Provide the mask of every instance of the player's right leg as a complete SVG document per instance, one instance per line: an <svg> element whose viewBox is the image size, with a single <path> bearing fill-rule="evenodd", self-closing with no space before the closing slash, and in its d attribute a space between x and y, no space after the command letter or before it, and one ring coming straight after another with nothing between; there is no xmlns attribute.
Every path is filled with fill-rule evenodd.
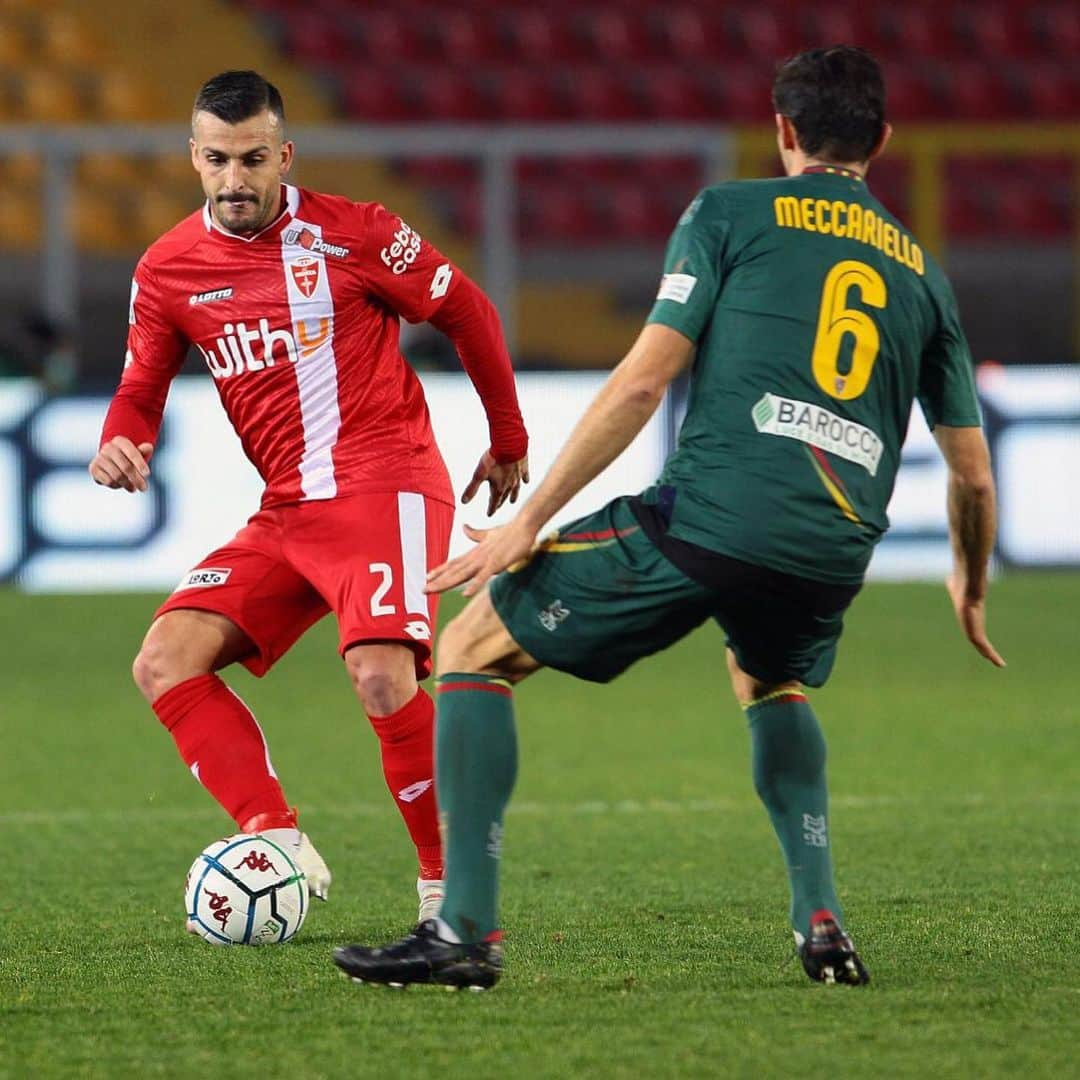
<svg viewBox="0 0 1080 1080"><path fill-rule="evenodd" d="M503 816L516 776L517 750L511 687L541 666L551 666L594 681L608 681L638 659L673 642L708 617L707 591L682 576L645 537L625 500L617 501L573 525L540 547L526 567L500 577L445 628L439 640L437 666L436 787L444 828L446 892L439 919L420 924L408 938L379 949L352 945L335 951L335 963L357 980L395 984L432 982L483 989L494 984L501 970L497 902Z"/></svg>
<svg viewBox="0 0 1080 1080"><path fill-rule="evenodd" d="M504 626L485 591L442 631L438 653L435 775L444 846L444 895L439 916L422 921L406 938L378 949L355 945L335 949L334 962L354 979L397 986L427 981L458 988L487 989L496 983L503 967L497 917L498 874L504 814L517 773L517 742L510 687L541 666L518 646Z"/></svg>
<svg viewBox="0 0 1080 1080"><path fill-rule="evenodd" d="M243 831L271 833L273 838L289 848L308 878L312 893L325 900L330 872L306 836L298 830L295 811L289 807L273 767L263 732L248 707L216 674L238 660L260 676L326 608L314 590L288 568L275 563L271 553L235 544L217 550L190 573L157 613L132 668L136 684L174 740L186 765ZM252 532L252 524L240 536Z"/></svg>

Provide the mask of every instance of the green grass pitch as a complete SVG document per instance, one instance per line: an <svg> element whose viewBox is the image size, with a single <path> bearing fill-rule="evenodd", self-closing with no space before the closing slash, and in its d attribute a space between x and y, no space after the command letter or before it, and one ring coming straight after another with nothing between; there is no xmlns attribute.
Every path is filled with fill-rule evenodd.
<svg viewBox="0 0 1080 1080"><path fill-rule="evenodd" d="M605 689L545 672L517 693L522 769L507 828L503 906L509 968L492 995L362 988L343 980L328 961L333 944L398 937L414 919L413 862L405 833L384 789L374 736L353 701L324 622L265 680L231 678L264 724L287 792L336 874L331 903L316 907L294 944L268 949L215 949L183 933L182 882L194 854L232 826L194 782L130 682L129 666L156 598L143 596L34 598L1 591L0 816L5 872L0 898L0 1076L611 1077L1072 1075L1080 1046L1080 830L1080 713L1076 655L1080 576L1006 577L991 593L991 634L1011 666L995 671L961 640L942 588L871 585L856 602L832 684L812 697L829 737L835 856L847 919L875 981L865 991L810 985L796 964L786 923L787 887L776 842L750 785L745 724L728 693L719 635L709 627Z"/></svg>

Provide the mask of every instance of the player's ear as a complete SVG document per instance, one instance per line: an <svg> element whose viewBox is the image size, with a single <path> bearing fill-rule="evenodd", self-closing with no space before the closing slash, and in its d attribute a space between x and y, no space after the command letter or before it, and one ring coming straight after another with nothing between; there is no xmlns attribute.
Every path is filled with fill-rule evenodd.
<svg viewBox="0 0 1080 1080"><path fill-rule="evenodd" d="M281 166L280 170L282 175L287 174L291 167L294 154L294 142L286 140L282 142L281 153Z"/></svg>
<svg viewBox="0 0 1080 1080"><path fill-rule="evenodd" d="M792 151L797 149L798 145L794 127L790 119L779 113L775 113L775 118L778 148L782 151Z"/></svg>
<svg viewBox="0 0 1080 1080"><path fill-rule="evenodd" d="M189 141L190 154L193 167L198 171L198 163L196 142L194 138L190 138Z"/></svg>
<svg viewBox="0 0 1080 1080"><path fill-rule="evenodd" d="M886 122L883 125L881 134L876 145L871 151L868 160L872 160L882 153L891 138L893 131L892 125Z"/></svg>

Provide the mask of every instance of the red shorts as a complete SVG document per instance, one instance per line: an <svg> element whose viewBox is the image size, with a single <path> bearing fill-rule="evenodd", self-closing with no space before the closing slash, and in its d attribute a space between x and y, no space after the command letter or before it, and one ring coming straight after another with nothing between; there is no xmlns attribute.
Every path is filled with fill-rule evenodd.
<svg viewBox="0 0 1080 1080"><path fill-rule="evenodd" d="M263 676L309 627L332 610L338 618L340 653L361 642L399 641L413 648L419 680L431 673L431 646L438 596L423 593L427 570L447 559L454 506L415 493L379 492L323 501L312 501L258 511L232 541L209 554L183 580L154 616L178 609L196 609L223 614L251 639L257 652L241 661L254 675Z"/></svg>

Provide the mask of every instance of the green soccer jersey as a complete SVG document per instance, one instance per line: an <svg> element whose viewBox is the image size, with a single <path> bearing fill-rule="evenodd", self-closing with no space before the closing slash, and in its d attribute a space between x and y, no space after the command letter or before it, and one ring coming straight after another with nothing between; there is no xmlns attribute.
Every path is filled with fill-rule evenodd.
<svg viewBox="0 0 1080 1080"><path fill-rule="evenodd" d="M687 412L676 449L645 500L663 502L670 517L670 535L715 552L810 579L847 584L861 581L875 545L888 527L887 511L913 402L917 398L930 425L977 426L981 421L970 355L948 281L907 230L875 199L861 179L846 170L829 169L781 179L731 182L706 189L687 207L670 240L660 290L649 320L674 328L696 344Z"/></svg>

